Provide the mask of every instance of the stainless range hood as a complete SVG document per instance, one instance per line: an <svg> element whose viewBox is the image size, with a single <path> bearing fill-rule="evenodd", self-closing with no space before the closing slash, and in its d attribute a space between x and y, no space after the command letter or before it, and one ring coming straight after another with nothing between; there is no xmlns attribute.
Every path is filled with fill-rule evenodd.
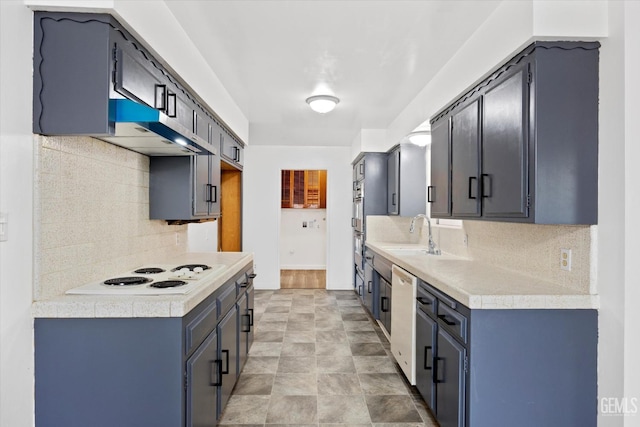
<svg viewBox="0 0 640 427"><path fill-rule="evenodd" d="M115 124L115 134L106 136L98 136L97 138L149 156L177 156L207 154L216 154L217 150L214 146L188 129L176 120L155 109L128 99L109 99L109 121Z"/></svg>

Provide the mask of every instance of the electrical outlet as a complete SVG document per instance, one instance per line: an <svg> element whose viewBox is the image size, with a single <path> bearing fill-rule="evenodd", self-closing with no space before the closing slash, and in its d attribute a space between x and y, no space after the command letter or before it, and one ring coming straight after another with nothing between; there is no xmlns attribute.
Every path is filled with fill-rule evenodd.
<svg viewBox="0 0 640 427"><path fill-rule="evenodd" d="M560 260L560 266L561 270L567 271L571 271L571 249L561 249Z"/></svg>

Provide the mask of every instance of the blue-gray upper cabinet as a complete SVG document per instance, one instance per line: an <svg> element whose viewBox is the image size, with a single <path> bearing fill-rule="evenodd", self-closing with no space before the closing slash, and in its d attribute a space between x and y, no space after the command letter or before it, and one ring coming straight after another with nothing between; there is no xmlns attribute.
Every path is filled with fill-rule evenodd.
<svg viewBox="0 0 640 427"><path fill-rule="evenodd" d="M467 217L476 217L480 215L480 143L480 101L478 98L451 117L451 156L452 162L450 167L452 182L452 210L454 216Z"/></svg>
<svg viewBox="0 0 640 427"><path fill-rule="evenodd" d="M152 65L150 59L134 44L122 41L115 44L114 83L114 90L127 98L136 100L168 114L175 113L176 108L173 102L169 108L167 81L166 77L160 69Z"/></svg>
<svg viewBox="0 0 640 427"><path fill-rule="evenodd" d="M388 152L387 165L387 178L388 182L387 193L387 207L389 215L412 216L426 212L426 148L408 143L395 146Z"/></svg>
<svg viewBox="0 0 640 427"><path fill-rule="evenodd" d="M399 172L400 166L400 149L395 149L388 154L387 163L387 213L390 215L399 215L399 204L400 182Z"/></svg>
<svg viewBox="0 0 640 427"><path fill-rule="evenodd" d="M428 187L427 200L430 204L432 217L446 217L451 215L451 152L450 135L451 121L449 118L440 121L432 127L431 138L432 136L431 149L431 185Z"/></svg>
<svg viewBox="0 0 640 427"><path fill-rule="evenodd" d="M134 38L110 15L98 14L36 12L34 16L34 121L33 126L34 132L49 135L85 135L106 136L115 134L115 125L110 108L110 100L126 98L156 109L178 122L188 131L193 132L195 101L182 85Z"/></svg>
<svg viewBox="0 0 640 427"><path fill-rule="evenodd" d="M223 130L220 135L220 148L221 158L227 163L233 166L237 169L242 169L244 162L244 145L240 142L226 130Z"/></svg>
<svg viewBox="0 0 640 427"><path fill-rule="evenodd" d="M431 119L434 135L432 151L446 146L444 129L437 135L438 130L449 126L451 193L451 206L434 208L438 199L439 181L433 182L434 174L443 181L446 175L442 170L445 154L432 155L432 184L437 197L432 202L433 217L475 218L496 221L525 222L544 224L597 224L598 138L598 79L599 43L573 42L536 42L529 46Z"/></svg>
<svg viewBox="0 0 640 427"><path fill-rule="evenodd" d="M220 164L219 157L214 155L197 155L191 156L150 157L149 194L149 207L150 219L159 219L181 221L214 218L220 216Z"/></svg>

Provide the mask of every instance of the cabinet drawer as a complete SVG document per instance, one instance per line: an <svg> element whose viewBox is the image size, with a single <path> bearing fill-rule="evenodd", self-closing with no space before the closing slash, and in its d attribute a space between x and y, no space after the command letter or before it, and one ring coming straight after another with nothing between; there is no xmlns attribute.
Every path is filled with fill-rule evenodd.
<svg viewBox="0 0 640 427"><path fill-rule="evenodd" d="M236 279L235 283L236 285L237 295L240 296L246 291L250 284L250 281L247 274L243 273L240 277Z"/></svg>
<svg viewBox="0 0 640 427"><path fill-rule="evenodd" d="M417 289L417 305L419 309L426 313L431 314L435 316L437 312L437 298L433 295L428 292L422 287L419 286Z"/></svg>
<svg viewBox="0 0 640 427"><path fill-rule="evenodd" d="M236 287L233 283L232 285L223 290L222 294L217 297L218 307L218 316L224 316L229 309L233 306L236 300Z"/></svg>
<svg viewBox="0 0 640 427"><path fill-rule="evenodd" d="M375 270L383 277L388 281L386 282L391 282L391 270L392 264L387 260L381 256L374 256L373 261L373 265Z"/></svg>
<svg viewBox="0 0 640 427"><path fill-rule="evenodd" d="M458 337L465 343L467 342L467 318L460 313L443 304L439 304L437 308L437 315L439 323Z"/></svg>
<svg viewBox="0 0 640 427"><path fill-rule="evenodd" d="M185 326L185 354L189 354L193 349L202 343L209 333L215 329L217 321L217 308L216 301L211 301L204 309Z"/></svg>

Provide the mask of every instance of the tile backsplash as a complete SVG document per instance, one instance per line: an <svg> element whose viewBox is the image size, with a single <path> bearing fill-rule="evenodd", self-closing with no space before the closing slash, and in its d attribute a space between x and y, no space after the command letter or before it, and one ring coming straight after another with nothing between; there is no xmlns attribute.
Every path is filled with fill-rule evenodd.
<svg viewBox="0 0 640 427"><path fill-rule="evenodd" d="M596 293L595 284L595 273L591 272L592 246L592 239L595 239L596 226L541 225L464 220L461 227L433 226L433 239L443 252L467 258L583 292ZM425 221L421 229L416 226L416 233L410 235L408 231L411 218L387 216L369 216L367 220L367 239L400 243L404 242L426 244L428 240L428 229ZM560 252L562 248L571 249L571 271L560 270ZM463 244L465 235L467 236L467 245Z"/></svg>
<svg viewBox="0 0 640 427"><path fill-rule="evenodd" d="M187 238L187 225L168 225L165 221L149 219L149 157L90 137L55 137L35 136L35 158L34 235L36 252L34 282L34 299L39 300L63 294L67 290L92 281L100 280L144 264L153 263L186 252Z"/></svg>

